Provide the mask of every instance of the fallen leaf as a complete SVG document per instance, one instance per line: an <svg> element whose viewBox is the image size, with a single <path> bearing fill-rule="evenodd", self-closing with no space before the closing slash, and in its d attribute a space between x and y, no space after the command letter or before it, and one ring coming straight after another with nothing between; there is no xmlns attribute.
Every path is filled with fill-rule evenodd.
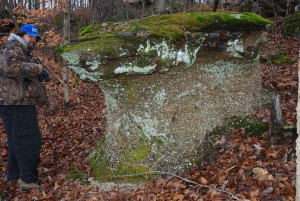
<svg viewBox="0 0 300 201"><path fill-rule="evenodd" d="M209 183L208 182L204 177L200 177L202 178L198 179L198 182L205 185Z"/></svg>
<svg viewBox="0 0 300 201"><path fill-rule="evenodd" d="M254 173L256 178L264 176L268 174L268 171L262 168L253 168L252 172Z"/></svg>
<svg viewBox="0 0 300 201"><path fill-rule="evenodd" d="M185 196L186 195L180 194L175 194L174 198L172 199L177 200L183 200Z"/></svg>
<svg viewBox="0 0 300 201"><path fill-rule="evenodd" d="M258 196L259 192L259 191L258 187L256 190L250 192L250 196L254 197L252 196Z"/></svg>
<svg viewBox="0 0 300 201"><path fill-rule="evenodd" d="M55 182L54 189L55 190L56 190L61 186L56 182Z"/></svg>
<svg viewBox="0 0 300 201"><path fill-rule="evenodd" d="M268 153L267 156L269 157L273 157L274 159L278 159L279 157L279 152L274 152L272 153Z"/></svg>
<svg viewBox="0 0 300 201"><path fill-rule="evenodd" d="M273 187L270 187L266 188L263 192L263 193L268 194L269 194L273 192Z"/></svg>

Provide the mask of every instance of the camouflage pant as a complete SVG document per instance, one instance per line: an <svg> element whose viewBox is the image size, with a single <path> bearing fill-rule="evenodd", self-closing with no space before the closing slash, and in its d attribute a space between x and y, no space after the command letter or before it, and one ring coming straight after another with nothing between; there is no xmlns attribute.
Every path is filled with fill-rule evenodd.
<svg viewBox="0 0 300 201"><path fill-rule="evenodd" d="M40 158L41 142L41 134L39 129L37 115L35 106L31 105L0 105L0 113L2 117L7 135L8 139L8 166L7 181L15 180L20 178L27 183L37 182L38 178L37 166Z"/></svg>

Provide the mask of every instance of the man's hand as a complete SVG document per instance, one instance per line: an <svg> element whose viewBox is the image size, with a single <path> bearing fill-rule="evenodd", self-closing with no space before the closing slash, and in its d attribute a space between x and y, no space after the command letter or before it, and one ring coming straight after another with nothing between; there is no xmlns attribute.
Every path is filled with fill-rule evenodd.
<svg viewBox="0 0 300 201"><path fill-rule="evenodd" d="M46 80L44 81L48 82L50 81L50 78L46 70L44 69L42 69L42 73L40 73L40 76L39 74L38 78L40 81Z"/></svg>
<svg viewBox="0 0 300 201"><path fill-rule="evenodd" d="M42 74L44 68L43 67L41 64L38 64L39 72L39 74Z"/></svg>

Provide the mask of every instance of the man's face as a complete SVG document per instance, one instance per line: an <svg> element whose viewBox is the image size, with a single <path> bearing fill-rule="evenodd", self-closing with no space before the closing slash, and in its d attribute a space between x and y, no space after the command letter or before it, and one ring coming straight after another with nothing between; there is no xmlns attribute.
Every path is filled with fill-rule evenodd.
<svg viewBox="0 0 300 201"><path fill-rule="evenodd" d="M31 36L28 34L26 34L22 37L24 41L28 48L28 49L32 50L35 49L35 48L37 44L37 36Z"/></svg>

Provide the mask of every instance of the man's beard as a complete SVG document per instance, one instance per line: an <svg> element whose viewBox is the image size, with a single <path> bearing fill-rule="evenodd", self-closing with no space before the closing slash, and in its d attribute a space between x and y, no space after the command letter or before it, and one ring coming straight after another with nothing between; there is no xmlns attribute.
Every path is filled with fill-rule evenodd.
<svg viewBox="0 0 300 201"><path fill-rule="evenodd" d="M37 45L33 43L29 43L28 48L30 50L34 50L36 46Z"/></svg>

